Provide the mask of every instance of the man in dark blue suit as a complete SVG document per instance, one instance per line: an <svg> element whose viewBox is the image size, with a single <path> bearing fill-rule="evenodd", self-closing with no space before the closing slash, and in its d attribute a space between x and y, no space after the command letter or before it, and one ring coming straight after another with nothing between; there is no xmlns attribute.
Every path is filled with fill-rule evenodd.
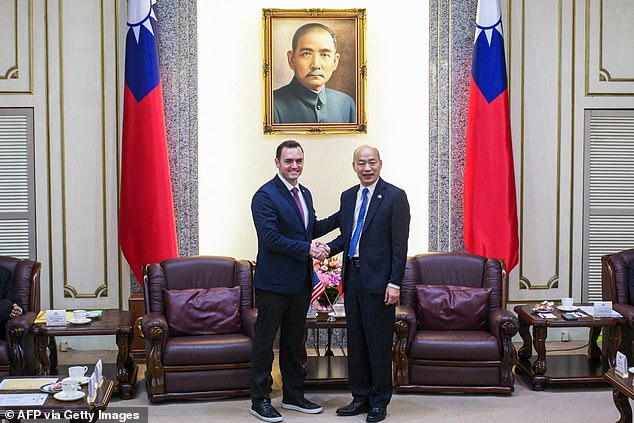
<svg viewBox="0 0 634 423"><path fill-rule="evenodd" d="M303 150L297 141L287 140L277 147L275 163L279 173L256 192L252 200L252 214L258 238L258 253L254 278L255 296L258 312L252 349L251 414L267 422L282 422L282 417L270 403L272 379L273 345L277 330L280 329L279 363L283 384L282 408L313 414L322 412L322 407L307 400L304 396L303 385L305 373L300 356L303 345L305 321L313 286L313 274L312 257L321 260L327 257L329 249L326 245L312 240L334 230L338 225L338 213L321 221L316 220L312 198L309 190L297 182L303 170Z"/></svg>
<svg viewBox="0 0 634 423"><path fill-rule="evenodd" d="M330 243L331 255L344 251L343 280L347 326L349 382L353 398L350 404L337 410L339 416L352 416L367 412L367 422L378 422L385 419L387 406L392 396L392 375L391 354L395 308L400 296L400 287L406 263L410 217L409 205L405 191L379 178L382 165L378 149L364 145L354 150L353 165L361 184L342 192L340 203L340 225L341 235Z"/></svg>

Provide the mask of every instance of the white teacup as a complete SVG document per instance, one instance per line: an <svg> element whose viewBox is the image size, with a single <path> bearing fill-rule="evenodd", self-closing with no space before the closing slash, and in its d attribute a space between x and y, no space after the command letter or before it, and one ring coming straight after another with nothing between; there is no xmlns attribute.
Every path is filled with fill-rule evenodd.
<svg viewBox="0 0 634 423"><path fill-rule="evenodd" d="M78 381L71 378L64 378L61 383L64 396L72 396L79 389L79 385Z"/></svg>
<svg viewBox="0 0 634 423"><path fill-rule="evenodd" d="M86 318L86 310L81 310L81 309L79 310L74 310L73 313L73 319L76 320L82 320Z"/></svg>
<svg viewBox="0 0 634 423"><path fill-rule="evenodd" d="M561 302L562 306L568 308L573 306L574 300L573 298L569 297L565 297L561 299Z"/></svg>
<svg viewBox="0 0 634 423"><path fill-rule="evenodd" d="M335 311L336 316L343 316L345 313L345 305L343 304L334 304L333 307L334 313Z"/></svg>
<svg viewBox="0 0 634 423"><path fill-rule="evenodd" d="M87 366L71 366L73 367L69 367L69 378L77 382L80 382L83 378L88 369Z"/></svg>

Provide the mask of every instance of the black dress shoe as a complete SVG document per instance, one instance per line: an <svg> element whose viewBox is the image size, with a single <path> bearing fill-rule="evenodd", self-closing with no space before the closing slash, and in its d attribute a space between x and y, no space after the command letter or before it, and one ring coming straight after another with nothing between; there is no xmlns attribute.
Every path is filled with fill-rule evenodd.
<svg viewBox="0 0 634 423"><path fill-rule="evenodd" d="M366 420L368 422L378 422L383 421L386 417L386 407L374 406L372 407L371 407L368 413Z"/></svg>
<svg viewBox="0 0 634 423"><path fill-rule="evenodd" d="M261 401L253 403L250 410L250 413L261 420L273 423L277 422L281 422L283 419L282 415L271 405L269 398Z"/></svg>
<svg viewBox="0 0 634 423"><path fill-rule="evenodd" d="M282 404L282 408L296 411L309 414L315 414L323 412L323 407L310 401L303 397L297 398L299 399L291 400L283 399Z"/></svg>
<svg viewBox="0 0 634 423"><path fill-rule="evenodd" d="M364 413L368 412L369 406L367 402L363 401L352 401L349 405L340 408L336 410L336 414L340 416L353 416Z"/></svg>

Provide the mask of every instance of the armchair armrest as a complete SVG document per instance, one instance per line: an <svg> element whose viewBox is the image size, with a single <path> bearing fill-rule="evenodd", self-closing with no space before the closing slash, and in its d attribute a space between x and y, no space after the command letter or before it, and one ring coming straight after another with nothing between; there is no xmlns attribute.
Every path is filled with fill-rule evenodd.
<svg viewBox="0 0 634 423"><path fill-rule="evenodd" d="M8 343L11 366L10 371L11 375L23 375L26 365L26 356L24 344L24 340L26 336L30 331L37 314L33 312L26 312L18 317L10 319L5 323L6 338Z"/></svg>
<svg viewBox="0 0 634 423"><path fill-rule="evenodd" d="M409 383L409 359L407 355L408 350L417 328L415 311L412 306L397 305L395 315L394 331L396 336L392 352L392 360L394 364L393 369L393 378L396 385L405 385Z"/></svg>
<svg viewBox="0 0 634 423"><path fill-rule="evenodd" d="M255 332L255 322L257 318L257 309L247 309L241 313L242 327L244 332L249 338L253 339Z"/></svg>
<svg viewBox="0 0 634 423"><path fill-rule="evenodd" d="M30 330L33 324L37 314L33 312L26 312L18 317L10 319L5 323L5 327L9 335L11 336L14 331L16 336L20 336L20 332L22 332L21 337ZM10 340L9 336L8 340Z"/></svg>
<svg viewBox="0 0 634 423"><path fill-rule="evenodd" d="M517 361L517 353L511 339L519 330L519 320L513 312L505 309L498 309L489 311L488 319L489 329L493 335L497 338L501 354L501 362L499 378L499 382L501 386L505 386L512 387L514 383L514 378L512 370Z"/></svg>
<svg viewBox="0 0 634 423"><path fill-rule="evenodd" d="M403 320L403 321L407 322L408 327L407 340L407 349L409 349L409 345L414 336L417 329L417 325L416 314L414 308L410 306L401 305L397 305L395 313L395 321Z"/></svg>
<svg viewBox="0 0 634 423"><path fill-rule="evenodd" d="M141 329L146 340L151 340L152 343L159 341L164 344L169 336L169 328L166 317L164 314L156 312L151 312L144 315L141 321Z"/></svg>
<svg viewBox="0 0 634 423"><path fill-rule="evenodd" d="M147 371L146 375L148 391L152 394L160 394L165 392L165 372L162 360L162 352L169 336L169 329L165 315L157 312L151 312L144 315L141 324L141 328L146 341L146 361Z"/></svg>
<svg viewBox="0 0 634 423"><path fill-rule="evenodd" d="M497 309L489 312L488 317L488 327L492 334L501 342L510 340L519 330L519 321L516 315L511 311L504 309Z"/></svg>

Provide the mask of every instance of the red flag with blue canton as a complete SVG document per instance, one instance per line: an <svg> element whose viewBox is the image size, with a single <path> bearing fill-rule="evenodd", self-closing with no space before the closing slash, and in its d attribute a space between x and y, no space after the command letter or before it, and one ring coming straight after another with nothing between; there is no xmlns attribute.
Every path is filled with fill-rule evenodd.
<svg viewBox="0 0 634 423"><path fill-rule="evenodd" d="M121 180L119 215L119 242L124 256L138 281L142 284L142 268L143 264L159 262L177 256L176 232L168 158L162 90L159 69L157 38L158 27L154 8L157 0L128 0L128 28L126 44Z"/></svg>
<svg viewBox="0 0 634 423"><path fill-rule="evenodd" d="M464 181L464 243L469 252L487 257L504 259L509 272L518 264L518 231L516 195L505 58L500 5L498 0L478 0L475 40L473 50L469 98Z"/></svg>

